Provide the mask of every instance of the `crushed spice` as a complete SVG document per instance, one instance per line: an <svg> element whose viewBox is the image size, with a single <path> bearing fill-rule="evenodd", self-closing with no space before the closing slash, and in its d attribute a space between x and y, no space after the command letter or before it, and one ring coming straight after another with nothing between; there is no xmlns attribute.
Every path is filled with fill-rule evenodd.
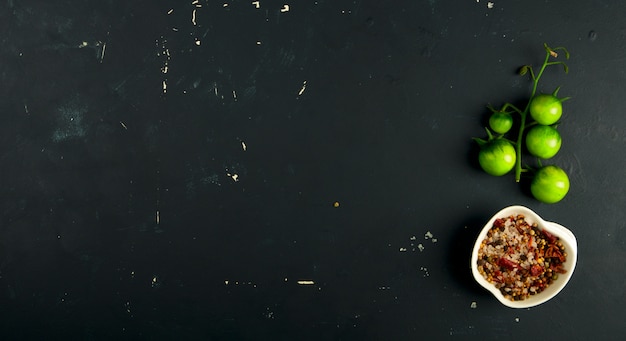
<svg viewBox="0 0 626 341"><path fill-rule="evenodd" d="M477 264L479 273L489 282L495 285L507 299L514 301L522 300L541 292L558 279L558 275L566 272L563 267L567 257L566 249L559 238L538 227L536 223L530 224L521 213L496 220L479 247Z"/></svg>

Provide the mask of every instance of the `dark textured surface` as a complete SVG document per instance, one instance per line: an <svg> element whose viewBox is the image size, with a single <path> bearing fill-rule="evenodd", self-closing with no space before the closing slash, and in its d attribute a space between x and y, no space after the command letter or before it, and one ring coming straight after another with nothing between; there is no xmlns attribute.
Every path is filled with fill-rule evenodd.
<svg viewBox="0 0 626 341"><path fill-rule="evenodd" d="M388 340L453 338L500 339L564 339L617 338L625 332L623 305L626 269L624 181L626 129L623 113L626 51L625 3L614 1L563 2L551 1L393 1L300 1L292 3L269 1L196 2L134 1L4 1L0 6L0 219L0 332L3 339L384 339ZM566 46L572 54L568 76L555 68L548 71L541 86L546 92L562 84L561 96L570 96L560 127L564 146L554 161L569 172L573 187L564 202L553 205L538 204L510 176L495 179L478 170L470 137L483 135L485 104L520 100L529 93L529 81L514 74L519 65L542 62L544 43ZM579 262L571 282L555 299L532 309L512 310L501 305L469 277L469 253L479 229L497 210L518 203L570 228L579 239Z"/></svg>

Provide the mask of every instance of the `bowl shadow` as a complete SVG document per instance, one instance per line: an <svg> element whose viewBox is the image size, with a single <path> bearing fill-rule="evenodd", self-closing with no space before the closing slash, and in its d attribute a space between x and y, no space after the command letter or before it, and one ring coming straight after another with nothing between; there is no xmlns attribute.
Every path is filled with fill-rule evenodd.
<svg viewBox="0 0 626 341"><path fill-rule="evenodd" d="M446 263L449 267L452 276L462 287L467 288L472 295L477 295L483 297L488 297L492 296L490 293L477 283L472 274L470 262L471 256L476 239L483 228L485 223L490 219L488 215L481 216L477 215L468 218L458 224L458 228L454 233L448 247Z"/></svg>

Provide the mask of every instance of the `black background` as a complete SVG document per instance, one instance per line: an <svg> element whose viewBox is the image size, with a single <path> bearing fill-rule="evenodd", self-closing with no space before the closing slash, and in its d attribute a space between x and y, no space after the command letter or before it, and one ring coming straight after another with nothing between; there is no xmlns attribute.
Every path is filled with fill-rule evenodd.
<svg viewBox="0 0 626 341"><path fill-rule="evenodd" d="M0 6L0 331L3 339L285 339L374 339L387 340L452 338L501 339L616 339L624 333L625 244L624 181L626 129L623 114L626 50L625 2L615 1L332 1L259 1L259 8L251 1L165 1L5 1ZM509 175L499 179L484 174L477 166L473 136L483 137L488 103L520 102L530 93L530 80L515 74L520 65L542 63L544 42L570 50L569 75L556 67L547 70L539 89L548 93L561 84L561 96L568 96L560 129L564 146L552 161L570 173L571 189L564 201L554 205L539 204ZM579 241L579 262L570 283L556 298L535 308L516 310L504 307L471 279L468 257L478 231L495 212L514 203L524 205L572 230Z"/></svg>

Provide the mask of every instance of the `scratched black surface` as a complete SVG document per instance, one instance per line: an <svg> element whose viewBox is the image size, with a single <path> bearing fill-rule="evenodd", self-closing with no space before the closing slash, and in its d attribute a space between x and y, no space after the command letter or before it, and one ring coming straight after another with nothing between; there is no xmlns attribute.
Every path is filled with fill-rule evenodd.
<svg viewBox="0 0 626 341"><path fill-rule="evenodd" d="M6 1L0 5L0 218L0 331L3 339L217 339L499 339L528 339L540 335L548 339L615 339L624 333L625 242L624 185L626 126L622 113L625 87L626 27L622 19L626 4L615 1L593 1L563 4L557 1L304 1L225 1ZM538 204L510 178L491 178L477 169L470 137L483 135L485 104L523 99L529 90L529 81L514 74L519 65L542 62L542 43L567 46L572 55L568 76L555 69L546 73L543 90L562 85L561 94L571 96L560 130L565 144L554 161L569 171L573 189L564 201L555 205ZM470 279L468 256L478 230L497 210L512 204L527 205L546 218L569 227L579 239L579 263L570 284L555 299L532 309L514 310L502 306Z"/></svg>

